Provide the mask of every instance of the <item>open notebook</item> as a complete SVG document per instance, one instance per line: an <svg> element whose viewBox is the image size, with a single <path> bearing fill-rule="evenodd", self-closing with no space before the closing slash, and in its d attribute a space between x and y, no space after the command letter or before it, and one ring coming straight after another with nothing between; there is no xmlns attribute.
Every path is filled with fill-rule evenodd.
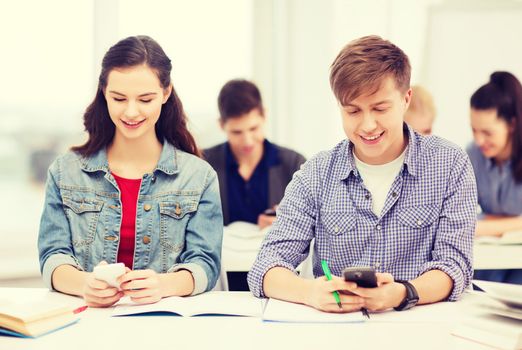
<svg viewBox="0 0 522 350"><path fill-rule="evenodd" d="M112 316L144 315L165 314L165 313L180 316L247 316L260 317L262 309L262 300L255 298L251 293L237 292L229 292L213 291L194 296L186 297L177 297L177 296L165 298L156 303L152 304L140 305L133 303L128 299L118 304L114 310Z"/></svg>
<svg viewBox="0 0 522 350"><path fill-rule="evenodd" d="M267 302L263 315L263 321L276 322L309 323L343 323L364 322L367 318L360 312L354 312L341 314L324 312L318 310L306 305L293 303L270 298Z"/></svg>
<svg viewBox="0 0 522 350"><path fill-rule="evenodd" d="M268 226L261 230L256 224L238 221L230 224L224 227L223 240L223 248L234 251L243 252L258 252L262 241L272 226Z"/></svg>

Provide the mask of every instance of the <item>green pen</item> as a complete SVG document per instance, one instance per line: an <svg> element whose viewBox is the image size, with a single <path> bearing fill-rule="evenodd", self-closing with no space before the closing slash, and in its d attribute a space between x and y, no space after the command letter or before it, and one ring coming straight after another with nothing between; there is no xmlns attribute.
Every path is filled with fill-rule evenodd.
<svg viewBox="0 0 522 350"><path fill-rule="evenodd" d="M322 269L328 281L332 280L332 276L330 271L326 260L321 260L321 263ZM342 305L340 299L340 297L338 291L335 291L332 293L339 308L342 309Z"/></svg>

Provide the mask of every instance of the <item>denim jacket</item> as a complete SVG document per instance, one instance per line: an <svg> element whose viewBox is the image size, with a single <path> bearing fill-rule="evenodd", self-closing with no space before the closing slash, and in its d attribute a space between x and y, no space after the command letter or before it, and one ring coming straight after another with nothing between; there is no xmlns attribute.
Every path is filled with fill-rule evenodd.
<svg viewBox="0 0 522 350"><path fill-rule="evenodd" d="M136 235L134 258L134 269L151 269L159 273L175 272L182 269L190 271L195 281L194 295L212 289L219 275L223 229L223 223L218 181L215 171L204 161L192 155L177 149L165 141L157 168L151 173L143 176L137 202ZM53 289L51 277L54 270L65 263L83 271L90 271L102 260L115 264L117 257L122 208L118 186L109 169L106 150L102 150L87 159L71 151L58 158L49 168L44 208L41 220L38 243L40 266L44 281L49 288Z"/></svg>

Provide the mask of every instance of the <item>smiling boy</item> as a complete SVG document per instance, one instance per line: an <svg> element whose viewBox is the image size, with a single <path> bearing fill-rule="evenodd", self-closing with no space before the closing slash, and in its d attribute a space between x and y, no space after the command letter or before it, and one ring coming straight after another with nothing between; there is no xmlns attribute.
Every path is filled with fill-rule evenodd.
<svg viewBox="0 0 522 350"><path fill-rule="evenodd" d="M434 136L424 137L415 132L403 122L411 98L410 79L411 70L408 58L401 49L377 36L367 36L354 41L341 50L331 67L330 83L340 107L344 132L347 138L331 150L317 155L305 164L288 186L277 214L277 220L265 240L248 277L250 289L257 296L265 296L309 305L321 310L333 312L348 312L365 308L369 310L408 309L419 303L423 304L446 300L457 300L470 282L472 274L472 239L475 226L476 188L472 167L464 151L447 141ZM370 266L377 270L378 288L362 288L339 277L345 267ZM317 279L307 280L296 275L295 268L306 258L311 239L315 239L312 270ZM321 269L321 260L327 261L334 276L330 282L326 280ZM331 293L336 290L342 291L340 309Z"/></svg>

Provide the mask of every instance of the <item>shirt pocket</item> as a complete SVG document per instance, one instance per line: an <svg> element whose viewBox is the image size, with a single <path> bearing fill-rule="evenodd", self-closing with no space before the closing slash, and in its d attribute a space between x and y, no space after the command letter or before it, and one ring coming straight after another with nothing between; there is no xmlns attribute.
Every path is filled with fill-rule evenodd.
<svg viewBox="0 0 522 350"><path fill-rule="evenodd" d="M355 228L357 220L355 213L337 212L326 212L322 214L322 223L325 231L328 235L335 236L339 236L345 234L347 234Z"/></svg>
<svg viewBox="0 0 522 350"><path fill-rule="evenodd" d="M180 198L159 202L160 212L160 242L165 256L169 256L169 260L175 260L184 247L185 241L185 232L189 219L197 210L198 203L196 198L189 196L178 197ZM172 261L168 264L172 264L176 261Z"/></svg>
<svg viewBox="0 0 522 350"><path fill-rule="evenodd" d="M345 265L350 263L357 258L357 252L362 251L363 241L358 235L357 228L357 217L355 212L323 212L321 215L320 229L317 231L316 238L320 259L324 259L341 262Z"/></svg>
<svg viewBox="0 0 522 350"><path fill-rule="evenodd" d="M426 205L424 206L406 207L398 209L397 213L397 217L399 229L397 232L398 237L397 237L396 241L411 253L419 252L426 252L431 251L432 242L436 228L436 222L439 216L440 211L438 207L433 205Z"/></svg>
<svg viewBox="0 0 522 350"><path fill-rule="evenodd" d="M94 238L104 202L96 198L80 197L63 197L64 210L67 218L68 218L74 247L79 248L91 244L94 240Z"/></svg>
<svg viewBox="0 0 522 350"><path fill-rule="evenodd" d="M434 206L418 206L414 207L407 207L399 209L397 213L399 223L404 226L413 229L422 229L431 226L435 221L438 217L439 211L438 207Z"/></svg>

